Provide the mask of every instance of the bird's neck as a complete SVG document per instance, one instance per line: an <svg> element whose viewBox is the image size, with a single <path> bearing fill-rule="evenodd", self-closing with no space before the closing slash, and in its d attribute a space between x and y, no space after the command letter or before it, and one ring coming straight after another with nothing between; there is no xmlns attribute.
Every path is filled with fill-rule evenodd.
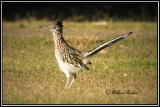
<svg viewBox="0 0 160 107"><path fill-rule="evenodd" d="M60 50L62 46L62 45L66 43L63 37L62 33L53 33L53 36L55 44L55 48L56 50Z"/></svg>

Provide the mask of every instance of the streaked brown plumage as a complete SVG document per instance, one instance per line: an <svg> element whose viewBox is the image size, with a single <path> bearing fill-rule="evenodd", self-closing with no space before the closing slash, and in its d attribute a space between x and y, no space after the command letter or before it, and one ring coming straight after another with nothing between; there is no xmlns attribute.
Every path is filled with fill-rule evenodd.
<svg viewBox="0 0 160 107"><path fill-rule="evenodd" d="M52 25L48 26L44 25L40 26L40 28L44 28L47 29L52 32L55 44L55 55L61 70L66 74L67 79L66 88L67 88L69 80L70 74L72 74L73 78L73 79L70 84L69 87L71 86L77 76L77 73L85 69L88 70L89 70L89 67L88 69L87 64L91 64L91 61L88 59L92 56L97 53L101 50L109 46L114 43L118 42L118 41L123 39L130 35L133 32L130 32L107 42L91 50L84 53L82 53L76 49L68 45L68 43L64 40L63 35L63 26L61 21L55 21Z"/></svg>

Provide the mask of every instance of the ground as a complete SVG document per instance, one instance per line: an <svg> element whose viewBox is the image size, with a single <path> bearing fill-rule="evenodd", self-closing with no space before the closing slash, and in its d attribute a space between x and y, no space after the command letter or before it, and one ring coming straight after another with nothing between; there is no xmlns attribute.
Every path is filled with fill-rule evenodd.
<svg viewBox="0 0 160 107"><path fill-rule="evenodd" d="M87 51L103 43L128 32L133 30L133 34L125 39L120 41L101 51L97 55L93 56L91 60L93 64L89 67L90 71L84 71L78 74L78 76L70 89L65 89L66 78L64 73L60 70L54 54L54 44L52 34L47 30L38 28L38 26L52 24L53 22L45 20L19 20L15 21L3 21L2 38L2 103L5 104L157 104L157 32L157 22L143 22L125 21L113 22L111 21L102 23L94 22L80 22L82 23L74 22L64 21L64 26L63 35L67 42L72 46L83 52Z"/></svg>

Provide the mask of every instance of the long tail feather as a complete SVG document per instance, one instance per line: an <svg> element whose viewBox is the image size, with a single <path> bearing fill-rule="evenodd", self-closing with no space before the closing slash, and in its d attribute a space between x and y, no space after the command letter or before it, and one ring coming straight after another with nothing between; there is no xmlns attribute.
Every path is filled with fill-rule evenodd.
<svg viewBox="0 0 160 107"><path fill-rule="evenodd" d="M119 41L125 38L131 34L133 32L130 32L121 36L111 40L95 48L89 51L85 52L83 56L84 58L89 57L97 53L101 50Z"/></svg>

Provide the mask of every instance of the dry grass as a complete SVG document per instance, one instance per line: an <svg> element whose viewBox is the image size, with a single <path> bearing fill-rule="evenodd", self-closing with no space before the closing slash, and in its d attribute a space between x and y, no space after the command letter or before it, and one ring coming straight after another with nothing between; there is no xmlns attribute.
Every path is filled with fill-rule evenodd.
<svg viewBox="0 0 160 107"><path fill-rule="evenodd" d="M157 104L157 23L153 22L109 22L105 25L99 25L87 22L82 23L68 22L64 22L64 37L71 46L76 47L83 52L109 40L130 31L134 32L131 36L109 47L93 57L92 60L92 66L89 66L90 70L79 73L78 77L70 89L64 89L66 80L65 75L60 70L54 56L54 42L53 44L51 33L45 30L36 28L40 25L48 24L52 23L45 20L41 21L33 21L29 22L25 20L21 21L11 22L3 22L3 64L2 75L3 73L2 101L3 104ZM128 90L136 92L138 94L111 94L113 90L124 92Z"/></svg>

